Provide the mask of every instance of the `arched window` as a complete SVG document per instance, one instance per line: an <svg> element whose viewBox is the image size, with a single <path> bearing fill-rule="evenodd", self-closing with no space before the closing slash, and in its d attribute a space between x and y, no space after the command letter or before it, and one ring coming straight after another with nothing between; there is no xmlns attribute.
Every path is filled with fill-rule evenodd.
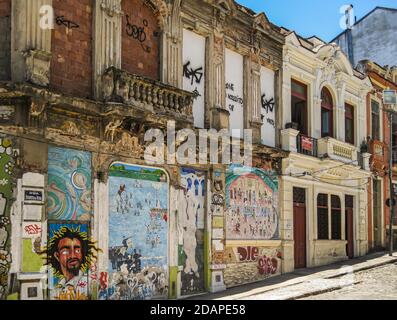
<svg viewBox="0 0 397 320"><path fill-rule="evenodd" d="M333 100L331 94L328 89L324 87L322 90L321 95L322 102L321 103L321 133L322 137L333 137Z"/></svg>

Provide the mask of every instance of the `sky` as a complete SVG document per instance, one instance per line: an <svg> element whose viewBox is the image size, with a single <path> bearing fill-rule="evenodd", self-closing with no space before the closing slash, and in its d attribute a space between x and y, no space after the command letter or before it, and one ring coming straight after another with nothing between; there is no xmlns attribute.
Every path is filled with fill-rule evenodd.
<svg viewBox="0 0 397 320"><path fill-rule="evenodd" d="M328 42L332 40L343 31L340 25L340 19L344 16L340 12L340 8L345 5L353 4L354 14L358 20L367 14L377 6L395 8L397 8L397 0L303 0L237 0L237 2L249 8L258 13L263 11L272 23L295 31L300 35L306 38L315 35L323 40Z"/></svg>

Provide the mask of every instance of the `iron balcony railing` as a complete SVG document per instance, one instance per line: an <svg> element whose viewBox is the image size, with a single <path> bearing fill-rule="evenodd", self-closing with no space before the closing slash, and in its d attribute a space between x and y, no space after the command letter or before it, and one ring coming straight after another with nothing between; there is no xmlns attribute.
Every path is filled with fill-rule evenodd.
<svg viewBox="0 0 397 320"><path fill-rule="evenodd" d="M297 151L302 154L311 156L316 157L318 156L318 140L314 138L301 134L300 133L297 137Z"/></svg>

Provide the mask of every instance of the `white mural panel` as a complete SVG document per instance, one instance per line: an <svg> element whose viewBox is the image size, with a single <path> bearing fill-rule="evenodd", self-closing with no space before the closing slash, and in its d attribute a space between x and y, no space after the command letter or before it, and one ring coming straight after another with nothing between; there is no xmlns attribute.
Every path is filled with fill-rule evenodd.
<svg viewBox="0 0 397 320"><path fill-rule="evenodd" d="M188 30L184 29L183 32L183 89L194 93L196 97L193 106L194 125L200 128L204 128L205 114L205 52L206 38L196 34Z"/></svg>
<svg viewBox="0 0 397 320"><path fill-rule="evenodd" d="M230 113L230 127L231 133L233 137L239 137L243 138L244 120L243 80L244 78L243 73L244 69L243 56L228 49L226 49L225 60L225 67L226 89L226 103L227 109ZM239 129L241 132L233 131L233 129Z"/></svg>
<svg viewBox="0 0 397 320"><path fill-rule="evenodd" d="M275 89L274 81L275 77L274 71L269 69L262 66L261 69L261 112L263 123L261 130L261 140L263 144L271 147L275 147L276 124L276 120Z"/></svg>

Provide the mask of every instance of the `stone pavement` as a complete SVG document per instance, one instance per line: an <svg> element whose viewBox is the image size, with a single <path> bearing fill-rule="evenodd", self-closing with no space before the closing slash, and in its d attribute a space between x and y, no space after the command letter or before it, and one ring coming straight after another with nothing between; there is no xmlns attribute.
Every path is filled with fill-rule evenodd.
<svg viewBox="0 0 397 320"><path fill-rule="evenodd" d="M336 290L314 295L310 295L299 300L356 300L360 301L365 300L369 301L378 300L397 300L397 263L394 263L358 272L354 274L354 285L346 286L341 289Z"/></svg>
<svg viewBox="0 0 397 320"><path fill-rule="evenodd" d="M397 262L397 252L391 257L385 252L371 254L367 256L340 262L330 265L314 268L297 270L292 273L282 275L258 282L232 288L222 292L213 294L206 294L188 298L188 300L293 300L298 299L321 293L339 289L356 283L354 273Z"/></svg>

